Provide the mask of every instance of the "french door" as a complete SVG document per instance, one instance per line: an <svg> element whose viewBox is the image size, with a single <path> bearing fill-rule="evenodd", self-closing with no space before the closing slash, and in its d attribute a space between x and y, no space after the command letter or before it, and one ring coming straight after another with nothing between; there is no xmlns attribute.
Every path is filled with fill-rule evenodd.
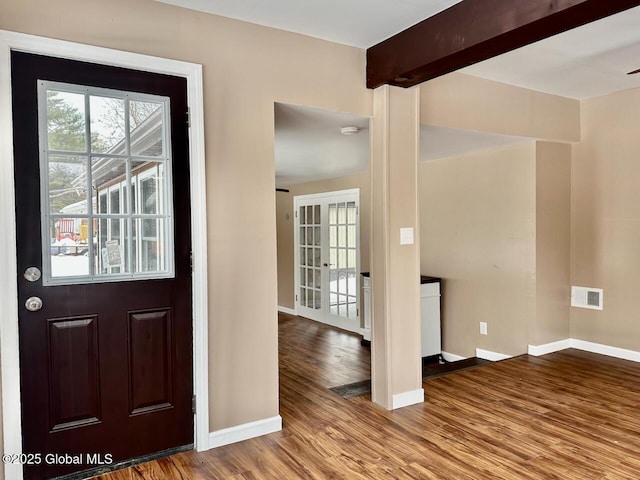
<svg viewBox="0 0 640 480"><path fill-rule="evenodd" d="M302 316L354 332L360 332L359 308L359 272L360 266L359 243L359 189L294 197L295 219L295 241L296 313Z"/></svg>
<svg viewBox="0 0 640 480"><path fill-rule="evenodd" d="M17 245L20 358L23 441L25 479L44 479L107 466L129 459L187 448L193 443L192 382L192 337L188 136L186 121L186 81L182 78L36 55L12 52L12 77Z"/></svg>

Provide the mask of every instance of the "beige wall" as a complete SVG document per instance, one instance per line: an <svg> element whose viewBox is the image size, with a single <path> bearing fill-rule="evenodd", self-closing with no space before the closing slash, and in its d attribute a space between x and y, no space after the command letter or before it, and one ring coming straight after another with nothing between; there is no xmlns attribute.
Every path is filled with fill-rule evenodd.
<svg viewBox="0 0 640 480"><path fill-rule="evenodd" d="M471 130L554 141L575 142L580 140L580 101L508 85L459 73L452 73L427 82L421 85L421 124Z"/></svg>
<svg viewBox="0 0 640 480"><path fill-rule="evenodd" d="M179 8L148 0L57 0L3 1L0 7L0 28L203 64L206 133L208 209L209 293L210 427L212 431L278 415L278 377L276 302L277 292L273 101L310 106L368 116L372 116L372 94L365 89L365 51L311 38Z"/></svg>
<svg viewBox="0 0 640 480"><path fill-rule="evenodd" d="M475 348L511 355L527 353L528 324L535 318L535 207L536 150L534 141L459 157L423 162L419 166L420 219L421 235L421 274L443 278L442 317L444 351L463 356L475 356ZM479 321L488 322L488 336L479 335Z"/></svg>
<svg viewBox="0 0 640 480"><path fill-rule="evenodd" d="M573 146L572 173L572 241L571 281L573 285L604 288L603 311L571 308L571 338L640 351L640 323L638 319L638 288L640 281L640 138L638 131L640 100L640 89L635 89L582 102L583 143Z"/></svg>
<svg viewBox="0 0 640 480"><path fill-rule="evenodd" d="M530 325L528 341L530 345L540 345L569 338L570 270L570 219L571 145L537 142L536 147L536 314L533 321Z"/></svg>
<svg viewBox="0 0 640 480"><path fill-rule="evenodd" d="M293 196L360 188L360 205L359 209L360 231L360 259L361 271L369 271L369 252L370 210L370 176L368 170L360 173L348 176L296 185L287 187L290 193L280 192L276 195L277 252L278 286L278 306L295 309L294 292L294 234Z"/></svg>

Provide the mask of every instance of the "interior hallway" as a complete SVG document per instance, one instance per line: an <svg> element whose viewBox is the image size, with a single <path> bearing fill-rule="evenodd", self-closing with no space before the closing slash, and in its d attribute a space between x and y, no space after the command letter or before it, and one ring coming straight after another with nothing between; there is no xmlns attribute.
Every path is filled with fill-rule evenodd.
<svg viewBox="0 0 640 480"><path fill-rule="evenodd" d="M640 477L640 389L640 364L575 350L567 350L542 357L522 356L485 366L423 381L426 402L390 412L370 402L369 395L344 400L326 387L368 379L369 360L368 351L360 346L358 336L285 314L279 314L280 387L280 411L284 425L284 431L201 453L188 452L99 477L103 480L200 479L294 479L298 478L433 479L615 479Z"/></svg>

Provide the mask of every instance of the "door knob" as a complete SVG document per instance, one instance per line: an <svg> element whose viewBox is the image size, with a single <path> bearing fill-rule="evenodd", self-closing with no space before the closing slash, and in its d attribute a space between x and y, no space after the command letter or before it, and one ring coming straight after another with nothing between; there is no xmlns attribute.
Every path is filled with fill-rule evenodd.
<svg viewBox="0 0 640 480"><path fill-rule="evenodd" d="M32 311L33 312L37 311L41 309L43 305L41 298L33 296L28 298L25 302L25 306L28 311Z"/></svg>
<svg viewBox="0 0 640 480"><path fill-rule="evenodd" d="M26 280L30 282L34 282L38 281L41 277L41 272L39 268L35 267L28 267L25 271L23 275Z"/></svg>

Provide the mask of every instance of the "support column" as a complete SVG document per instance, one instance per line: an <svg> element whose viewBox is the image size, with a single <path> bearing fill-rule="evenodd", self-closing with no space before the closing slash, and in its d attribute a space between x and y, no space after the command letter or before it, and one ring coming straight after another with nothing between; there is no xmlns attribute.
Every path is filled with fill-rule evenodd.
<svg viewBox="0 0 640 480"><path fill-rule="evenodd" d="M372 123L371 191L372 203L371 248L370 258L372 295L372 401L390 410L424 401L421 372L419 267L420 263L418 216L417 165L419 150L419 89L415 87L407 89L385 85L374 90L374 117Z"/></svg>

